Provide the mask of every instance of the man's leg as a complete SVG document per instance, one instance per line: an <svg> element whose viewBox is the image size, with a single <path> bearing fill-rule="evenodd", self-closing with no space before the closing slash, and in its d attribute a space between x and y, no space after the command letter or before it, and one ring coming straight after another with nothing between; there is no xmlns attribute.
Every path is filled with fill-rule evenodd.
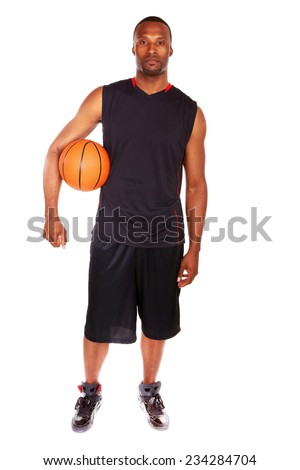
<svg viewBox="0 0 300 470"><path fill-rule="evenodd" d="M82 394L77 401L75 406L76 412L72 420L72 429L76 432L84 432L91 428L93 424L94 418L97 411L100 407L102 403L102 396L101 385L98 380L100 371L107 354L109 346L109 343L103 343L93 342L89 340L84 335L83 345L85 374L86 380L79 388Z"/></svg>
<svg viewBox="0 0 300 470"><path fill-rule="evenodd" d="M180 290L178 287L177 278L183 251L183 245L165 248L147 248L138 250L137 271L138 307L142 325L141 349L143 358L144 374L143 381L139 385L139 399L141 407L146 414L149 425L158 431L168 429L169 421L160 393L161 382L156 379L160 365L166 340L178 334L180 330L179 297Z"/></svg>
<svg viewBox="0 0 300 470"><path fill-rule="evenodd" d="M148 422L153 429L162 430L168 429L169 423L169 419L167 414L164 409L165 408L159 392L161 387L161 382L156 382L156 378L160 365L163 353L165 342L165 340L156 340L148 338L142 332L141 341L141 347L144 370L144 376L143 381L139 386L139 398L140 404L144 412L146 413Z"/></svg>
<svg viewBox="0 0 300 470"><path fill-rule="evenodd" d="M142 333L141 338L141 349L143 361L143 375L144 373L143 383L150 384L155 382L160 365L163 353L165 342L165 340L155 340L148 338Z"/></svg>
<svg viewBox="0 0 300 470"><path fill-rule="evenodd" d="M136 341L136 297L135 274L135 248L114 242L105 243L97 237L92 240L90 251L88 298L89 300L84 331L83 346L85 381L78 387L81 394L75 406L76 412L72 420L72 429L77 432L84 432L92 426L95 414L102 404L102 387L99 381L99 376L102 366L107 355L110 343L132 343Z"/></svg>
<svg viewBox="0 0 300 470"><path fill-rule="evenodd" d="M101 343L93 342L84 337L83 345L84 353L84 363L86 383L91 384L98 383L99 377L100 372L104 361L107 355L109 347L109 343Z"/></svg>

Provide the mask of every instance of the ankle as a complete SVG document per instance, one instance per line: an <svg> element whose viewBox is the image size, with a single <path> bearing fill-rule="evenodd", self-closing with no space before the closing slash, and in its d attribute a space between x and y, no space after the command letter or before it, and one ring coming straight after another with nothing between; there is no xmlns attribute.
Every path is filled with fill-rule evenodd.
<svg viewBox="0 0 300 470"><path fill-rule="evenodd" d="M155 395L159 393L161 387L161 383L159 380L158 382L148 383L146 383L142 382L139 386L139 390L141 395L144 396L148 396L150 397Z"/></svg>
<svg viewBox="0 0 300 470"><path fill-rule="evenodd" d="M145 375L142 382L144 384L152 384L156 382L156 376L152 375Z"/></svg>
<svg viewBox="0 0 300 470"><path fill-rule="evenodd" d="M99 384L99 379L97 377L89 376L90 377L86 377L85 383L91 385L95 384Z"/></svg>
<svg viewBox="0 0 300 470"><path fill-rule="evenodd" d="M93 382L95 383L90 384L86 382L82 382L82 385L80 386L81 392L85 393L87 396L91 396L95 395L101 391L102 387L98 382Z"/></svg>

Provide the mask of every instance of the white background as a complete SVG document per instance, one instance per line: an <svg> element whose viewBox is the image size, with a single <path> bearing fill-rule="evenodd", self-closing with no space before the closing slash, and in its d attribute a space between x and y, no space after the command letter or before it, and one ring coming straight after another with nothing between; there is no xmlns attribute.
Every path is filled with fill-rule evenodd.
<svg viewBox="0 0 300 470"><path fill-rule="evenodd" d="M2 132L1 171L1 416L3 468L44 469L42 457L121 456L177 457L179 469L187 454L256 454L258 470L295 469L299 467L299 363L298 326L299 304L297 290L299 282L299 178L296 164L299 157L299 23L296 13L296 1L199 0L179 3L154 0L150 3L90 0L12 1L1 6L1 128ZM206 116L208 129L206 143L207 161L206 172L209 191L207 217L218 217L218 222L204 235L197 280L181 292L182 332L167 344L159 376L163 383L162 394L171 418L170 430L162 434L149 429L136 401L137 387L142 377L139 344L112 346L101 376L105 400L91 431L82 435L73 434L70 424L78 394L77 385L83 380L82 339L86 311L89 243L78 243L71 238L66 250L55 250L47 243L29 243L27 221L44 213L42 171L48 147L59 131L74 115L85 96L99 85L134 76L135 65L131 50L133 29L137 22L149 15L162 16L172 27L174 53L169 66L169 80L198 102ZM95 217L99 193L79 193L63 184L60 200L60 214L69 219L76 216L81 220L82 237L86 234L85 217ZM257 207L259 222L265 215L273 216L264 228L273 240L267 243L259 234L257 241L251 241L251 207ZM249 238L238 244L227 237L227 222L234 216L244 217L249 223L234 225L235 236L246 234ZM217 244L211 240L223 226L226 230L226 238ZM101 142L101 127L93 131L93 138Z"/></svg>

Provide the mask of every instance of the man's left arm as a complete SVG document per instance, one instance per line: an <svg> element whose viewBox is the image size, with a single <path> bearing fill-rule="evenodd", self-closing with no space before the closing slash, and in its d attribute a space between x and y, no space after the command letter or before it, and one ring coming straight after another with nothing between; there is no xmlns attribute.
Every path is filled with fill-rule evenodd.
<svg viewBox="0 0 300 470"><path fill-rule="evenodd" d="M207 186L205 176L205 154L204 143L206 132L206 122L202 110L198 107L192 133L186 148L183 163L186 175L186 210L189 240L189 247L188 251L182 260L178 275L178 287L183 287L191 283L198 273L199 255L201 247L201 240L204 227L207 204Z"/></svg>

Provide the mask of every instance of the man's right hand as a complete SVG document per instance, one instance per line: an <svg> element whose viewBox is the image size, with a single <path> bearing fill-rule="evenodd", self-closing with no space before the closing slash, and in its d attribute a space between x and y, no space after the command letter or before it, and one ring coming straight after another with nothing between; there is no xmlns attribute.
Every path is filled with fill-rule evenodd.
<svg viewBox="0 0 300 470"><path fill-rule="evenodd" d="M51 217L46 217L44 226L43 237L50 242L53 247L59 247L66 248L67 237L67 233L65 228L63 224L58 217L50 216Z"/></svg>

